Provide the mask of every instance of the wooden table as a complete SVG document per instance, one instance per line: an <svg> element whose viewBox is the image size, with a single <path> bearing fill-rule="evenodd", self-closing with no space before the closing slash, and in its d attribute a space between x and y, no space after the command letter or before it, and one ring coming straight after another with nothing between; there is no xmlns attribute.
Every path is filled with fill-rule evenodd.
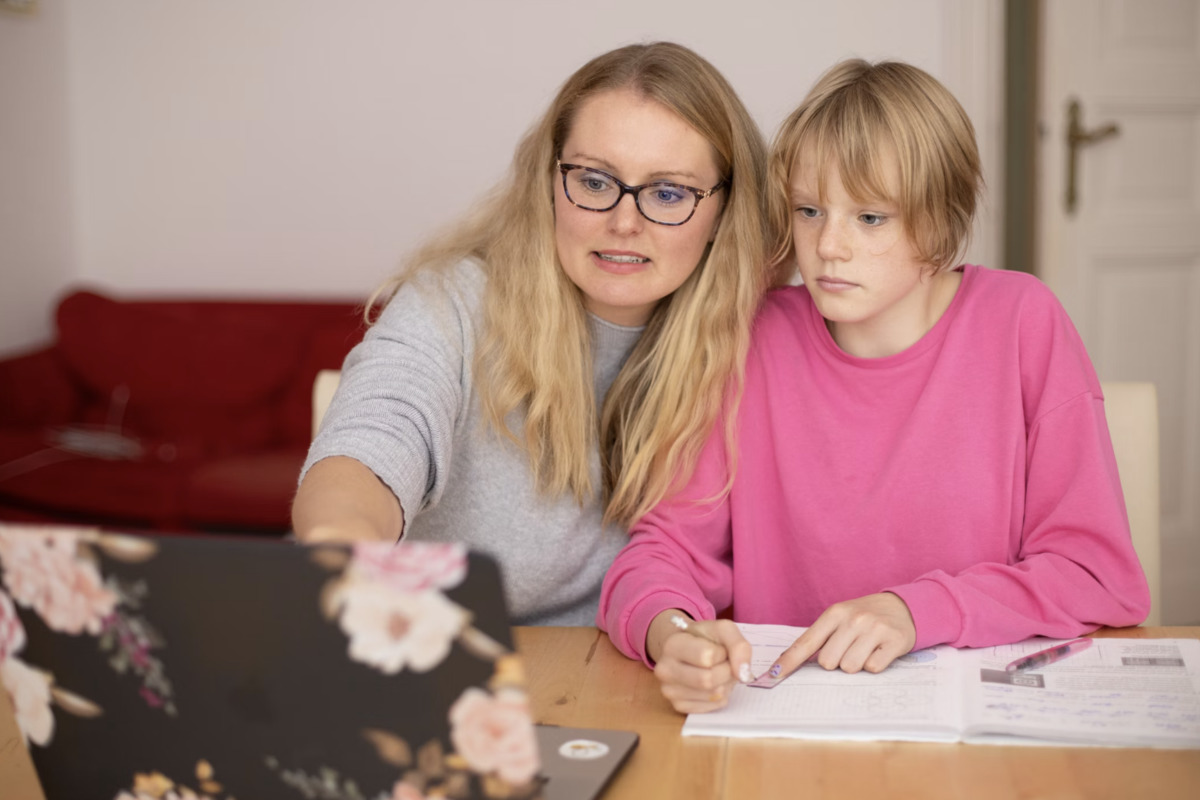
<svg viewBox="0 0 1200 800"><path fill-rule="evenodd" d="M517 644L525 660L536 719L540 722L571 726L629 729L639 732L642 741L606 793L603 800L737 798L741 800L764 798L842 799L897 798L990 800L994 798L1155 798L1200 798L1200 750L1032 747L888 742L875 743L681 737L682 719L661 696L652 671L618 653L604 634L592 628L517 628ZM1200 638L1200 627L1160 627L1105 630L1096 635L1135 638Z"/></svg>
<svg viewBox="0 0 1200 800"><path fill-rule="evenodd" d="M652 672L618 653L605 635L593 628L517 628L517 645L524 657L537 721L570 726L637 730L642 741L604 796L604 800L680 800L787 798L855 800L870 798L962 799L1037 798L1150 798L1160 800L1200 798L1200 751L1093 748L1017 747L915 743L871 743L681 737L682 716L675 713L661 696ZM5 696L0 691L0 797L4 800L44 800ZM1200 638L1200 627L1107 629L1097 635L1134 638Z"/></svg>

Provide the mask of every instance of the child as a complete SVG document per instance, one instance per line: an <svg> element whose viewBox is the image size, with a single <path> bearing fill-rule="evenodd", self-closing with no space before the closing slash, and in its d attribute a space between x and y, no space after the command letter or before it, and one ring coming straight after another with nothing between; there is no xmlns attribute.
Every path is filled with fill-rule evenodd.
<svg viewBox="0 0 1200 800"><path fill-rule="evenodd" d="M1131 539L1098 380L1074 327L1053 295L1029 274L955 265L969 234L981 179L973 130L965 112L941 84L912 65L852 60L832 67L780 129L771 155L768 202L783 233L777 259L797 262L804 284L769 293L755 323L741 404L735 414L738 463L728 463L719 429L710 439L687 486L639 520L604 582L598 621L621 651L655 665L665 695L680 712L707 711L724 705L734 680L750 680L750 648L729 620L708 621L727 608L736 621L810 626L769 672L784 677L812 656L826 669L879 672L901 654L934 645L989 646L1034 636L1073 637L1099 627L1137 625L1149 611L1149 593ZM691 637L671 623L674 614L693 617Z"/></svg>

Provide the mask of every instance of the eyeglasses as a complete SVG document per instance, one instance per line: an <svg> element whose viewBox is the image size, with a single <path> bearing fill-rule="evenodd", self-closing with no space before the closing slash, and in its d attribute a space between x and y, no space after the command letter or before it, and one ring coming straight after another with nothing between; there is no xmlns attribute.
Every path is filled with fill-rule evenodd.
<svg viewBox="0 0 1200 800"><path fill-rule="evenodd" d="M604 212L616 207L625 194L632 194L639 212L648 220L661 225L676 226L686 223L693 215L699 203L725 186L725 179L707 190L665 181L657 181L635 186L629 186L610 174L597 169L558 161L557 165L562 175L563 187L567 198L573 205L589 211Z"/></svg>

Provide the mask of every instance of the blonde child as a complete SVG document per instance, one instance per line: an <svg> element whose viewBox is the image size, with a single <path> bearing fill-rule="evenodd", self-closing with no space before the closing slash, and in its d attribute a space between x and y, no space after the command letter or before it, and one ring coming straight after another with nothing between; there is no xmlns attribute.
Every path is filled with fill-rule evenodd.
<svg viewBox="0 0 1200 800"><path fill-rule="evenodd" d="M988 646L1035 636L1073 637L1104 625L1136 625L1149 611L1148 589L1131 541L1098 379L1072 323L1051 293L1031 275L957 264L972 224L981 178L973 129L961 107L937 80L905 63L840 62L823 76L778 133L769 164L769 207L782 232L777 260L797 263L804 285L772 291L757 318L746 367L744 396L734 415L739 448L735 471L717 435L710 440L687 487L639 520L605 580L598 620L622 652L655 665L663 693L683 713L722 707L735 680L749 679L749 647L730 620L709 621L728 608L734 621L809 626L768 673L783 678L813 656L824 669L879 672L901 654L933 645ZM676 613L692 617L694 627L720 644L680 633L669 618Z"/></svg>

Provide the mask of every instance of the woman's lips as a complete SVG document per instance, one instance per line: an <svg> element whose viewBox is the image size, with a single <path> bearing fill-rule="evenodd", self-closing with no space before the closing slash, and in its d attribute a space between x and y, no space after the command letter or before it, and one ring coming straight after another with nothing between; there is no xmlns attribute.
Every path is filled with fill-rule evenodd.
<svg viewBox="0 0 1200 800"><path fill-rule="evenodd" d="M616 274L631 274L643 270L650 261L648 257L638 253L627 251L594 251L590 254L594 263L599 269Z"/></svg>

